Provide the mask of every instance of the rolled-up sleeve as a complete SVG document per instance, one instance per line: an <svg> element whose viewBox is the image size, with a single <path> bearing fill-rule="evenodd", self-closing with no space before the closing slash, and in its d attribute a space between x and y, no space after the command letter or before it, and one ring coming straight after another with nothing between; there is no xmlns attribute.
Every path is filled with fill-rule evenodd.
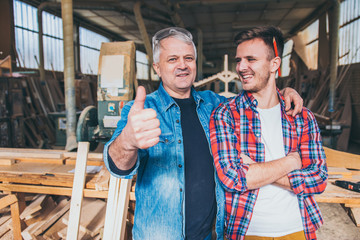
<svg viewBox="0 0 360 240"><path fill-rule="evenodd" d="M236 191L243 192L247 191L246 174L249 168L249 164L243 164L240 155L240 148L237 148L239 140L235 133L235 123L231 111L223 104L222 104L212 112L210 120L210 135L211 147L217 174L222 185L227 191L232 192Z"/></svg>
<svg viewBox="0 0 360 240"><path fill-rule="evenodd" d="M303 195L320 194L325 190L327 183L328 176L326 162L326 157L322 145L320 131L314 116L308 109L304 109L302 115L302 132L300 138L299 152L302 160L303 165L302 169L293 171L288 174L291 186L295 194L299 195Z"/></svg>
<svg viewBox="0 0 360 240"><path fill-rule="evenodd" d="M140 162L140 152L139 150L137 161L131 172L124 175L122 171L119 171L119 170L113 162L108 153L109 147L112 143L121 133L125 125L126 127L128 114L132 105L133 101L131 101L125 105L121 112L121 119L117 122L117 127L110 141L105 144L103 152L103 157L105 165L110 173L114 176L117 177L127 179L131 179L137 172Z"/></svg>

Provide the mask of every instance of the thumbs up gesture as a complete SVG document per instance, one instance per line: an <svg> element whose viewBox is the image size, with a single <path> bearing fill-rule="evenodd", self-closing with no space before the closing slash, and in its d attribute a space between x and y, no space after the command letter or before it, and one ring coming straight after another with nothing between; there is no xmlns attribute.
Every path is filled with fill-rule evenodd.
<svg viewBox="0 0 360 240"><path fill-rule="evenodd" d="M144 105L146 97L146 92L144 87L139 86L137 90L136 96L133 104L129 112L127 124L123 130L123 132L126 137L127 145L127 149L130 150L145 149L151 147L155 145L159 142L159 137L161 133L160 126L160 122L157 116L156 111L150 108L148 109L144 109Z"/></svg>

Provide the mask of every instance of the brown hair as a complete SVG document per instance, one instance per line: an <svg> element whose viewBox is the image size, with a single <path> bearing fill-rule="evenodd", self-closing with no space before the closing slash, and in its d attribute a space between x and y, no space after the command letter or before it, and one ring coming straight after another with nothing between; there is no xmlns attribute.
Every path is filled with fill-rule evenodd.
<svg viewBox="0 0 360 240"><path fill-rule="evenodd" d="M256 27L246 30L243 31L237 34L234 41L237 47L240 43L250 40L252 40L258 38L263 40L265 44L269 47L269 57L270 59L275 57L275 53L273 41L274 37L277 45L278 53L281 59L284 47L284 38L280 28L273 26L264 26L260 27Z"/></svg>

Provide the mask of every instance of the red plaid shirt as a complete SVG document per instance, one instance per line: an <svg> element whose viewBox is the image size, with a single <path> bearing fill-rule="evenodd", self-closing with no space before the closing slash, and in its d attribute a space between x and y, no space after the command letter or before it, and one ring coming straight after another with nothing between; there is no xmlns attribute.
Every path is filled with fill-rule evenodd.
<svg viewBox="0 0 360 240"><path fill-rule="evenodd" d="M219 106L212 114L210 121L210 135L212 151L218 176L226 192L226 237L230 239L243 239L248 228L259 189L249 190L246 181L246 175L249 168L249 164L244 164L239 154L244 153L257 162L265 162L265 148L261 140L261 132L260 119L257 110L257 100L249 93L244 91L235 98ZM307 239L316 239L315 231L322 225L323 221L319 208L312 194L318 194L324 191L327 183L327 169L325 161L325 154L322 147L320 132L316 121L313 115L308 109L304 108L302 112L294 117L286 115L283 98L279 92L282 116L282 125L285 154L295 151L299 152L302 160L302 169L293 171L288 174L291 186L298 199L305 234Z"/></svg>

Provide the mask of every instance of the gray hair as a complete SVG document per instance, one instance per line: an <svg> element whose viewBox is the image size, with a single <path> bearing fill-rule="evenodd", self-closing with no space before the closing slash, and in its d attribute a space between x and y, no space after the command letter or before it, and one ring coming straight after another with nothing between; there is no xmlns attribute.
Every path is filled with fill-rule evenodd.
<svg viewBox="0 0 360 240"><path fill-rule="evenodd" d="M175 27L170 27L158 31L153 37L152 39L153 57L153 61L154 63L158 63L160 59L161 40L165 39L170 37L175 38L193 46L195 54L195 60L197 56L197 54L196 47L193 41L193 38L190 32L183 28Z"/></svg>

